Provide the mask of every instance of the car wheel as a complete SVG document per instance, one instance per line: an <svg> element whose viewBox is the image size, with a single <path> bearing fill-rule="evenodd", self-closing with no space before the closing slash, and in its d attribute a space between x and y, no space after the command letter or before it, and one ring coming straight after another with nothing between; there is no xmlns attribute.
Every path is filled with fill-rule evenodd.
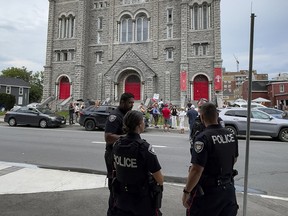
<svg viewBox="0 0 288 216"><path fill-rule="evenodd" d="M280 141L281 140L283 142L288 142L288 128L285 128L281 129L278 137Z"/></svg>
<svg viewBox="0 0 288 216"><path fill-rule="evenodd" d="M90 119L86 121L85 124L85 128L87 131L91 131L95 130L96 125L94 121Z"/></svg>
<svg viewBox="0 0 288 216"><path fill-rule="evenodd" d="M228 125L224 127L232 133L232 134L237 135L238 133L237 134L237 129L233 126Z"/></svg>
<svg viewBox="0 0 288 216"><path fill-rule="evenodd" d="M12 126L16 126L17 124L15 118L10 118L8 122L9 125Z"/></svg>
<svg viewBox="0 0 288 216"><path fill-rule="evenodd" d="M42 119L39 124L40 127L42 128L46 128L47 126L47 121L43 119Z"/></svg>

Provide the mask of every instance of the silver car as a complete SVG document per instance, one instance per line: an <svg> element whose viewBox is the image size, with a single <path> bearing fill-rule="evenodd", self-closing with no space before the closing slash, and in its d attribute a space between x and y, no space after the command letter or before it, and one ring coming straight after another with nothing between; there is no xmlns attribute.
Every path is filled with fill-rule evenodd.
<svg viewBox="0 0 288 216"><path fill-rule="evenodd" d="M272 116L262 111L255 109L251 109L250 132L251 135L266 136L271 136L272 138L276 138L284 142L288 142L288 121L283 119L279 119ZM247 128L247 115L248 113L246 108L227 108L220 111L219 115L223 120L225 124L225 127L233 133L237 135L245 135Z"/></svg>

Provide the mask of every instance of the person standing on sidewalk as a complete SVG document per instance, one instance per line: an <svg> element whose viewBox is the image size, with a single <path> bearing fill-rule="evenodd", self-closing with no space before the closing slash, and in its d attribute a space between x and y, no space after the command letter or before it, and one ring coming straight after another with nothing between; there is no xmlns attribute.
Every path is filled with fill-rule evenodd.
<svg viewBox="0 0 288 216"><path fill-rule="evenodd" d="M71 102L69 106L69 125L75 124L74 123L74 106L72 102Z"/></svg>
<svg viewBox="0 0 288 216"><path fill-rule="evenodd" d="M134 102L134 95L130 93L123 93L120 98L120 102L118 107L110 113L110 114L106 122L104 138L105 138L106 145L105 154L104 156L107 170L108 186L110 193L108 204L108 207L107 216L111 216L113 211L114 202L113 197L111 194L111 187L113 176L113 154L112 156L113 145L118 139L119 137L125 133L123 129L123 118L126 113L133 108Z"/></svg>
<svg viewBox="0 0 288 216"><path fill-rule="evenodd" d="M196 136L194 144L191 148L191 160L192 166L190 167L186 185L183 190L183 194L182 198L183 206L187 209L186 214L188 216L196 216L200 215L211 216L237 216L238 207L233 179L234 175L233 167L239 154L238 151L238 141L235 135L218 124L218 113L215 105L207 102L200 107L200 117L205 126L205 130Z"/></svg>
<svg viewBox="0 0 288 216"><path fill-rule="evenodd" d="M171 112L169 108L168 109L168 104L164 104L164 108L162 109L162 113L164 121L163 126L163 131L165 132L167 132L165 131L170 132L169 128L170 126L169 121L170 123ZM166 127L167 129L167 130L165 129Z"/></svg>
<svg viewBox="0 0 288 216"><path fill-rule="evenodd" d="M116 172L116 177L113 179L112 188L115 201L114 216L160 216L161 212L160 211L164 178L161 172L161 167L151 144L150 144L145 140L141 139L140 134L144 132L145 126L142 113L133 109L125 114L123 121L124 128L127 133L126 137L121 137L114 143L113 150L114 164ZM150 179L153 183L152 186L158 190L151 190L151 184ZM151 193L155 193L155 196L151 196Z"/></svg>

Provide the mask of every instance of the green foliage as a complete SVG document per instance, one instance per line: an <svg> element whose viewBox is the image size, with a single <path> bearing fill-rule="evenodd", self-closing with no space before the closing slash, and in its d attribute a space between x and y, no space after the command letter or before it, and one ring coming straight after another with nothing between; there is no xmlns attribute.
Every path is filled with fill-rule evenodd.
<svg viewBox="0 0 288 216"><path fill-rule="evenodd" d="M43 80L44 74L43 76L43 71L33 73L32 71L28 71L26 67L18 68L13 67L9 68L2 70L2 75L0 76L7 77L13 77L22 79L27 82L29 82L30 86L29 101L30 103L35 102L40 102L42 98L43 92Z"/></svg>
<svg viewBox="0 0 288 216"><path fill-rule="evenodd" d="M64 110L56 112L57 114L63 116L67 119L69 119L69 111L67 110Z"/></svg>
<svg viewBox="0 0 288 216"><path fill-rule="evenodd" d="M30 80L30 76L32 75L32 71L27 71L27 68L25 67L20 68L12 67L10 68L9 68L2 70L2 76L5 77L12 77L22 79L27 82L31 81Z"/></svg>
<svg viewBox="0 0 288 216"><path fill-rule="evenodd" d="M12 109L16 102L16 100L15 96L8 94L4 93L0 93L0 107L4 107L6 111L7 110L8 110Z"/></svg>

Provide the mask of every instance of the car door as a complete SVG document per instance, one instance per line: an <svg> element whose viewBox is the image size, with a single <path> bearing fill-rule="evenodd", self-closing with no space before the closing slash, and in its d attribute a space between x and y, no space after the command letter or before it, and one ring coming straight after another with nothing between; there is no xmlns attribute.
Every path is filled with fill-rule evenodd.
<svg viewBox="0 0 288 216"><path fill-rule="evenodd" d="M272 136L276 133L275 130L275 129L279 127L275 127L276 125L275 121L273 121L273 117L261 111L257 110L252 110L251 117L251 135L265 135Z"/></svg>
<svg viewBox="0 0 288 216"><path fill-rule="evenodd" d="M38 126L39 124L39 113L36 109L32 108L28 108L27 112L25 116L27 124L35 126Z"/></svg>

